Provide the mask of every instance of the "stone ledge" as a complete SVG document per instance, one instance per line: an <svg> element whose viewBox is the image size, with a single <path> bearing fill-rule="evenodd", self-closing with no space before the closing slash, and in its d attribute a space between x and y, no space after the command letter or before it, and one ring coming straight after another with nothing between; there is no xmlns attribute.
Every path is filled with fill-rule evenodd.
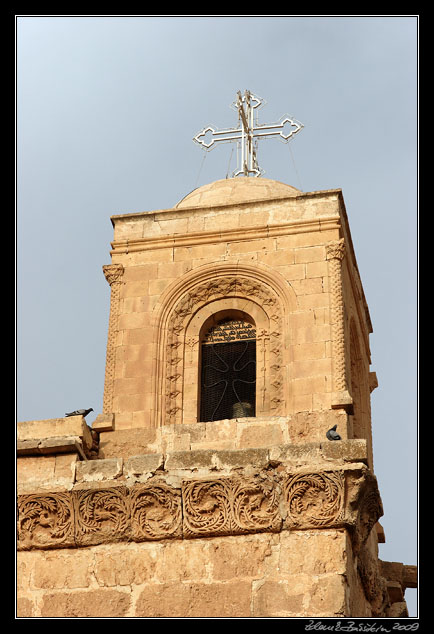
<svg viewBox="0 0 434 634"><path fill-rule="evenodd" d="M242 469L252 471L286 465L296 468L329 468L339 464L343 465L353 463L367 464L367 445L365 440L356 439L322 443L288 444L242 449L203 449L167 452L168 453L141 453L127 458L115 457L87 460L79 437L55 437L41 440L35 439L22 440L17 442L18 455L24 459L31 456L55 455L65 453L77 453L82 462L77 463L75 473L75 482L106 481L124 479L141 481L160 471L177 477L200 473L205 476L208 472L225 474ZM55 473L52 473L53 487L57 485Z"/></svg>
<svg viewBox="0 0 434 634"><path fill-rule="evenodd" d="M42 440L34 439L21 440L17 441L17 456L47 455L52 454L73 453L77 453L82 460L87 460L80 437L67 437L57 436L52 438L46 438Z"/></svg>
<svg viewBox="0 0 434 634"><path fill-rule="evenodd" d="M80 439L86 452L92 447L93 441L90 429L82 416L72 416L70 417L19 422L17 424L17 443L28 441L46 441L53 443L53 438L67 438L76 437ZM30 448L30 443L26 446ZM60 441L59 446L62 446Z"/></svg>
<svg viewBox="0 0 434 634"><path fill-rule="evenodd" d="M333 441L321 442L321 452L323 457L327 460L329 459L336 460L340 459L346 462L363 462L367 465L368 459L367 443L366 439L348 439L350 440Z"/></svg>

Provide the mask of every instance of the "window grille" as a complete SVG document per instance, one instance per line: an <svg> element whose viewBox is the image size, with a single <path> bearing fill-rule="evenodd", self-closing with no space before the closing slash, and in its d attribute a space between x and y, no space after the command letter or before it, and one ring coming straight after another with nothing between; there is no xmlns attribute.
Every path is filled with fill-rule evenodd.
<svg viewBox="0 0 434 634"><path fill-rule="evenodd" d="M200 420L204 422L209 421L255 416L256 386L256 333L254 325L242 320L226 319L219 322L208 330L202 342L201 392L200 405Z"/></svg>

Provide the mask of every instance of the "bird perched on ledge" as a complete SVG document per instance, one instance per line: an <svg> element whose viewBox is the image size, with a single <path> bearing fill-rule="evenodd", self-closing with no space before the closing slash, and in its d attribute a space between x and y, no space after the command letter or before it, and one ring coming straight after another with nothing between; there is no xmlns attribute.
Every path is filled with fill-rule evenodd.
<svg viewBox="0 0 434 634"><path fill-rule="evenodd" d="M94 411L93 408L88 408L90 409L81 409L70 412L65 414L66 417L73 416L81 416L86 417L90 412Z"/></svg>
<svg viewBox="0 0 434 634"><path fill-rule="evenodd" d="M326 436L329 440L341 440L341 436L336 432L337 426L338 425L334 425L332 428L327 431Z"/></svg>

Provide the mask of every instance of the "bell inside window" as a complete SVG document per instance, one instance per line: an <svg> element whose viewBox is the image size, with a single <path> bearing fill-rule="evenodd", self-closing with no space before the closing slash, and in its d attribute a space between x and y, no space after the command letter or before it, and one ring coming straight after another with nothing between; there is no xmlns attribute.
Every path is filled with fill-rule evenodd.
<svg viewBox="0 0 434 634"><path fill-rule="evenodd" d="M201 347L200 421L204 422L211 421L255 416L256 390L256 330L254 324L243 319L225 318L214 324L205 332Z"/></svg>

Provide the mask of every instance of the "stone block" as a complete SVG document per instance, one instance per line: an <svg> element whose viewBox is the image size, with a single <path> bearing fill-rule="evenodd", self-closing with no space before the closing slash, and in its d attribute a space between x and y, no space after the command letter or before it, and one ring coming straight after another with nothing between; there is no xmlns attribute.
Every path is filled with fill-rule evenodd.
<svg viewBox="0 0 434 634"><path fill-rule="evenodd" d="M174 469L175 470L183 469L188 470L202 468L211 468L215 467L215 450L209 450L178 451L170 453L166 456L165 465L166 470Z"/></svg>
<svg viewBox="0 0 434 634"><path fill-rule="evenodd" d="M76 468L76 482L92 482L115 479L122 475L123 465L123 458L112 458L110 459L101 459L77 463Z"/></svg>
<svg viewBox="0 0 434 634"><path fill-rule="evenodd" d="M402 602L404 598L401 584L397 581L387 581L387 590L390 602L393 603L398 602Z"/></svg>
<svg viewBox="0 0 434 634"><path fill-rule="evenodd" d="M135 616L142 618L217 618L221 617L232 618L250 617L250 606L251 596L250 583L239 581L230 583L182 583L177 582L146 586L141 593L136 604Z"/></svg>
<svg viewBox="0 0 434 634"><path fill-rule="evenodd" d="M368 452L366 439L348 439L350 440L332 441L325 441L321 443L321 453L325 460L342 460L346 462L362 462L366 464L368 463Z"/></svg>
<svg viewBox="0 0 434 634"><path fill-rule="evenodd" d="M25 456L17 458L17 482L18 486L25 484L48 482L53 483L54 479L55 468L56 460L55 456Z"/></svg>
<svg viewBox="0 0 434 634"><path fill-rule="evenodd" d="M114 416L113 412L108 414L99 414L93 422L92 426L92 430L99 432L112 431L114 428Z"/></svg>
<svg viewBox="0 0 434 634"><path fill-rule="evenodd" d="M18 422L17 427L17 440L22 441L32 439L42 439L56 437L63 437L76 436L87 439L90 435L90 431L82 416L71 416L71 417L48 419L32 421Z"/></svg>
<svg viewBox="0 0 434 634"><path fill-rule="evenodd" d="M29 439L25 440L19 440L16 442L17 454L19 456L32 455L39 454L39 439Z"/></svg>
<svg viewBox="0 0 434 634"><path fill-rule="evenodd" d="M41 617L50 618L113 618L126 616L131 604L131 593L128 591L124 591L100 589L92 590L77 592L57 592L43 595L41 603Z"/></svg>
<svg viewBox="0 0 434 634"><path fill-rule="evenodd" d="M403 570L403 588L418 588L418 577L417 566L413 565L404 565Z"/></svg>
<svg viewBox="0 0 434 634"><path fill-rule="evenodd" d="M145 454L132 456L125 460L123 469L123 473L125 476L130 478L138 476L148 475L153 473L159 469L163 468L164 462L164 456L160 453L155 454Z"/></svg>
<svg viewBox="0 0 434 634"><path fill-rule="evenodd" d="M289 444L271 447L269 453L269 459L273 464L280 463L294 465L315 464L321 459L320 448L320 442L315 443Z"/></svg>
<svg viewBox="0 0 434 634"><path fill-rule="evenodd" d="M156 567L165 549L159 544L143 545L138 545L133 542L127 545L112 546L111 551L95 552L94 561L93 573L99 586L104 587L129 586L133 584L139 585L147 583L149 579L154 578Z"/></svg>
<svg viewBox="0 0 434 634"><path fill-rule="evenodd" d="M100 437L99 456L102 458L112 458L121 456L125 459L131 456L147 453L152 453L150 447L156 440L157 433L156 429L148 428L135 428L131 429L116 429L115 431L101 432Z"/></svg>
<svg viewBox="0 0 434 634"><path fill-rule="evenodd" d="M62 589L85 588L90 586L92 574L90 567L90 559L88 553L84 550L75 549L75 550L62 552L38 551L39 557L37 563L34 567L34 573L32 581L34 588L44 590L51 589Z"/></svg>
<svg viewBox="0 0 434 634"><path fill-rule="evenodd" d="M222 470L242 467L247 468L261 469L266 468L269 464L269 453L268 448L254 448L234 450L221 450L215 453L214 462L217 467Z"/></svg>
<svg viewBox="0 0 434 634"><path fill-rule="evenodd" d="M283 430L279 423L270 422L258 425L253 423L245 425L241 423L239 424L240 430L240 438L239 443L240 447L245 448L275 445L281 444L284 440Z"/></svg>
<svg viewBox="0 0 434 634"><path fill-rule="evenodd" d="M263 582L256 584L253 595L254 617L258 618L281 617L287 617L303 615L304 595L306 588L294 591L292 584L285 579L268 579Z"/></svg>
<svg viewBox="0 0 434 634"><path fill-rule="evenodd" d="M325 248L322 244L318 246L313 246L301 247L295 250L295 263L304 263L321 262L325 260Z"/></svg>

